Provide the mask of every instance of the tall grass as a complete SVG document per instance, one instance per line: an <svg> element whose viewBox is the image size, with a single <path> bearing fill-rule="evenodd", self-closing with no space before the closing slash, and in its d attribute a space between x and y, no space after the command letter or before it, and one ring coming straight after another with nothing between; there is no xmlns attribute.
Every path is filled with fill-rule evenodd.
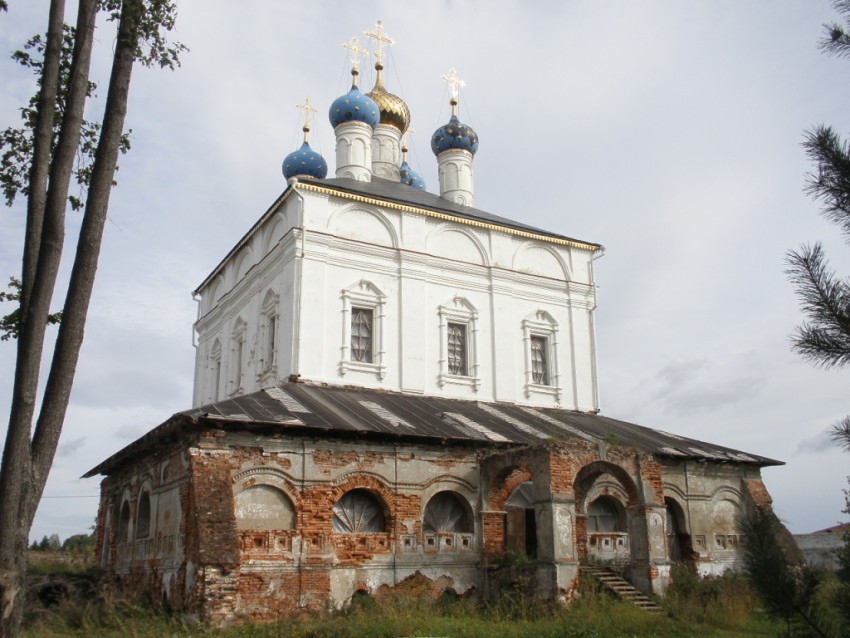
<svg viewBox="0 0 850 638"><path fill-rule="evenodd" d="M369 596L357 596L349 607L341 612L305 613L264 625L244 624L227 628L203 627L116 595L106 588L90 600L73 603L66 601L52 609L30 614L24 634L26 638L98 636L105 638L178 638L201 635L217 638L384 638L435 636L466 638L689 638L693 636L777 636L782 629L751 612L753 597L744 590L736 576L708 580L688 579L678 575L670 595L663 603L670 615L653 615L591 588L582 589L578 599L568 607L539 601L509 588L488 605L479 605L467 599L445 596L435 599L427 595L396 595L391 592L377 599Z"/></svg>

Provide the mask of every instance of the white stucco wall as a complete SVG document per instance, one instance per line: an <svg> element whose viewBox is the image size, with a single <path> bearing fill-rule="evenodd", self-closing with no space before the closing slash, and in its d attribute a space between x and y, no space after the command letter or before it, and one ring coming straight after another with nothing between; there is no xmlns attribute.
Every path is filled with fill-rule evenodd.
<svg viewBox="0 0 850 638"><path fill-rule="evenodd" d="M598 409L593 321L595 293L589 249L524 237L496 228L480 227L432 217L418 211L398 210L320 193L298 185L258 223L200 291L194 405L274 385L294 373L312 381L493 401L500 400L587 410ZM349 364L350 307L375 307L375 365ZM461 378L446 374L445 326L448 321L467 323L470 374ZM534 334L547 338L550 380L547 386L530 383L530 338ZM268 366L267 325L264 303L270 290L278 298L274 366ZM221 369L218 388L214 391L216 366L211 357L217 339L221 347ZM243 338L241 375L237 373L238 339Z"/></svg>

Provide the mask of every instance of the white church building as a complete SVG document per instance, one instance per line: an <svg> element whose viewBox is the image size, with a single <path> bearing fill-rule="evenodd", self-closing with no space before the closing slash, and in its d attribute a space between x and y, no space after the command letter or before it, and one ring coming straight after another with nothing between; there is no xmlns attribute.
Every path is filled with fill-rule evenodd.
<svg viewBox="0 0 850 638"><path fill-rule="evenodd" d="M372 594L414 578L427 580L435 590L482 598L511 577L506 565L520 554L540 596L569 601L576 591L582 564L613 564L641 590L663 593L673 563L685 560L701 573L720 573L738 561L736 516L770 502L759 470L779 462L600 415L596 362L594 262L603 246L474 208L473 162L479 143L476 132L457 118L457 74L450 72L452 116L431 137L440 180L433 194L407 162L403 139L411 120L408 105L384 87L382 47L389 40L379 25L370 35L377 42L376 84L365 94L357 87L357 44L353 42L352 88L328 108L335 137L335 175L329 178L327 161L309 147L311 106L305 104L304 144L282 162L286 188L198 287L193 405L96 466L86 476L103 475L97 536L102 565L127 585L219 622L239 617L274 618L297 609L344 605L357 591Z"/></svg>

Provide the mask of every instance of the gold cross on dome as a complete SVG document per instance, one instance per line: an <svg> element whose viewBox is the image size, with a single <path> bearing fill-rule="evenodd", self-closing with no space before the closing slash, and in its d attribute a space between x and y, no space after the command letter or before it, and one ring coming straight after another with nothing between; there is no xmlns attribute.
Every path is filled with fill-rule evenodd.
<svg viewBox="0 0 850 638"><path fill-rule="evenodd" d="M310 105L310 101L309 96L306 96L304 104L296 104L296 108L303 110L305 113L305 121L303 129L304 133L304 141L308 142L308 134L310 130L310 112L318 113L319 109Z"/></svg>
<svg viewBox="0 0 850 638"><path fill-rule="evenodd" d="M358 37L353 35L350 42L345 42L341 43L341 46L349 51L350 60L352 67L352 69L357 70L358 66L364 55L368 55L369 51L366 49L360 47Z"/></svg>
<svg viewBox="0 0 850 638"><path fill-rule="evenodd" d="M447 73L441 76L441 79L447 82L449 86L452 98L456 101L458 97L459 89L465 87L465 83L458 75L456 70L453 66Z"/></svg>
<svg viewBox="0 0 850 638"><path fill-rule="evenodd" d="M383 65L383 48L384 44L391 46L395 44L395 40L384 34L384 29L381 21L379 20L376 24L374 31L365 30L364 35L368 38L375 40L377 49L374 53L377 59L377 63Z"/></svg>

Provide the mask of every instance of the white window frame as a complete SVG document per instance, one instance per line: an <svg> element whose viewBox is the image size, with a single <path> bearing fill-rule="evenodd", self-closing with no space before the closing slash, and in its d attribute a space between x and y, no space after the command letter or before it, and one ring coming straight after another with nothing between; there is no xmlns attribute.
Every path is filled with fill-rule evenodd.
<svg viewBox="0 0 850 638"><path fill-rule="evenodd" d="M234 396L242 393L244 381L246 377L246 371L248 355L247 348L247 324L241 317L236 320L231 335L231 346L230 373L229 382L231 389L229 395Z"/></svg>
<svg viewBox="0 0 850 638"><path fill-rule="evenodd" d="M210 368L210 385L209 402L218 402L221 383L222 357L222 350L220 338L215 338L209 354Z"/></svg>
<svg viewBox="0 0 850 638"><path fill-rule="evenodd" d="M474 306L465 298L460 296L456 296L438 308L440 353L439 362L438 385L442 388L449 384L459 385L469 387L477 392L481 386L480 371L477 346L478 313ZM448 326L450 324L463 324L466 328L466 339L467 375L454 375L449 372L448 351Z"/></svg>
<svg viewBox="0 0 850 638"><path fill-rule="evenodd" d="M277 343L279 335L279 297L272 289L266 292L260 312L260 339L262 354L262 358L260 362L260 370L257 376L259 381L275 374L277 369ZM275 331L270 336L270 330Z"/></svg>
<svg viewBox="0 0 850 638"><path fill-rule="evenodd" d="M522 321L525 373L525 397L530 398L535 395L547 395L554 396L560 403L562 392L558 369L558 324L547 311L540 308ZM532 337L540 337L545 339L548 385L533 382L532 360Z"/></svg>
<svg viewBox="0 0 850 638"><path fill-rule="evenodd" d="M386 296L370 281L364 279L341 291L342 305L342 333L341 358L339 366L340 375L343 376L351 371L362 372L373 375L379 380L383 380L386 376L384 340L384 327ZM351 333L352 311L353 307L372 311L373 324L372 329L372 362L364 362L353 360L351 356Z"/></svg>

